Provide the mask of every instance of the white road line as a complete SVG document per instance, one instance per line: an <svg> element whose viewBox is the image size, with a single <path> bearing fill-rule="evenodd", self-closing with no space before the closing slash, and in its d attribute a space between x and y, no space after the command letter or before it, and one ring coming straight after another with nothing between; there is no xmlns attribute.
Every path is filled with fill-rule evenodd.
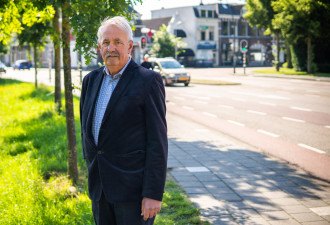
<svg viewBox="0 0 330 225"><path fill-rule="evenodd" d="M181 97L174 97L174 99L183 100L185 100L185 98Z"/></svg>
<svg viewBox="0 0 330 225"><path fill-rule="evenodd" d="M307 92L309 92L320 93L322 91L318 90L307 90Z"/></svg>
<svg viewBox="0 0 330 225"><path fill-rule="evenodd" d="M210 100L212 98L208 97L198 97L198 99L205 100Z"/></svg>
<svg viewBox="0 0 330 225"><path fill-rule="evenodd" d="M214 114L212 114L207 112L203 112L203 114L204 114L211 117L218 117Z"/></svg>
<svg viewBox="0 0 330 225"><path fill-rule="evenodd" d="M289 107L292 109L304 111L309 111L309 112L313 110L305 108L296 107L292 106L293 107Z"/></svg>
<svg viewBox="0 0 330 225"><path fill-rule="evenodd" d="M194 108L186 106L182 106L182 108L189 110L194 110Z"/></svg>
<svg viewBox="0 0 330 225"><path fill-rule="evenodd" d="M317 152L321 154L325 154L326 152L313 147L300 143L298 145L301 147L311 150Z"/></svg>
<svg viewBox="0 0 330 225"><path fill-rule="evenodd" d="M223 105L218 105L221 107L229 109L233 109L234 107L233 106Z"/></svg>
<svg viewBox="0 0 330 225"><path fill-rule="evenodd" d="M276 106L276 104L267 102L259 102L259 104L268 105L272 106Z"/></svg>
<svg viewBox="0 0 330 225"><path fill-rule="evenodd" d="M330 126L325 126L325 128L330 128Z"/></svg>
<svg viewBox="0 0 330 225"><path fill-rule="evenodd" d="M276 138L280 136L278 135L267 131L261 130L263 129L258 129L257 131L264 134L271 136Z"/></svg>
<svg viewBox="0 0 330 225"><path fill-rule="evenodd" d="M175 103L173 102L169 102L166 104L175 105Z"/></svg>
<svg viewBox="0 0 330 225"><path fill-rule="evenodd" d="M282 119L283 119L296 122L305 123L305 122L306 121L297 119L286 117L282 117Z"/></svg>
<svg viewBox="0 0 330 225"><path fill-rule="evenodd" d="M196 132L209 132L209 130L207 129L195 129Z"/></svg>
<svg viewBox="0 0 330 225"><path fill-rule="evenodd" d="M256 114L261 115L266 115L266 113L257 111L249 110L247 112Z"/></svg>
<svg viewBox="0 0 330 225"><path fill-rule="evenodd" d="M245 99L237 98L232 98L232 99L237 101L241 101L245 102L246 100Z"/></svg>
<svg viewBox="0 0 330 225"><path fill-rule="evenodd" d="M308 94L304 94L305 96L314 97L321 97L318 95Z"/></svg>
<svg viewBox="0 0 330 225"><path fill-rule="evenodd" d="M208 102L195 100L194 102L201 104L208 104Z"/></svg>
<svg viewBox="0 0 330 225"><path fill-rule="evenodd" d="M246 126L243 124L235 121L229 120L227 121L229 122L236 125L244 127L242 126Z"/></svg>

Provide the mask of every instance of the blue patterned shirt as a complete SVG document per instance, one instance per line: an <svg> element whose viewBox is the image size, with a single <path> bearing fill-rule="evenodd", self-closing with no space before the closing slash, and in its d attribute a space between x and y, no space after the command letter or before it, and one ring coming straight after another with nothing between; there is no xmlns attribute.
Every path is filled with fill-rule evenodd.
<svg viewBox="0 0 330 225"><path fill-rule="evenodd" d="M100 90L96 104L96 106L93 119L93 124L92 131L94 139L96 145L98 145L98 140L99 132L102 122L108 103L115 88L118 83L121 76L131 60L131 58L130 57L128 61L126 64L119 73L115 75L112 77L107 69L107 67L104 68L104 76Z"/></svg>

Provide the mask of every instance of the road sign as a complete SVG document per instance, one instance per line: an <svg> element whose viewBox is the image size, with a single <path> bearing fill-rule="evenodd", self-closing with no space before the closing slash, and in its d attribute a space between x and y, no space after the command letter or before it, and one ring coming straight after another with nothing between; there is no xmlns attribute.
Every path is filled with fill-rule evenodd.
<svg viewBox="0 0 330 225"><path fill-rule="evenodd" d="M248 50L248 44L247 40L244 39L240 41L240 50L242 53L246 53Z"/></svg>
<svg viewBox="0 0 330 225"><path fill-rule="evenodd" d="M142 37L141 40L141 47L143 50L146 46L146 43L147 41L145 37Z"/></svg>

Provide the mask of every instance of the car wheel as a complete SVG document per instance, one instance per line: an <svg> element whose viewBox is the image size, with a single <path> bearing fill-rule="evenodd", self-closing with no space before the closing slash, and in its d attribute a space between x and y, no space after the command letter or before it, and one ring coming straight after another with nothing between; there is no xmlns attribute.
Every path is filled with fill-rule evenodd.
<svg viewBox="0 0 330 225"><path fill-rule="evenodd" d="M189 85L189 81L188 83L184 83L184 86L188 86Z"/></svg>
<svg viewBox="0 0 330 225"><path fill-rule="evenodd" d="M165 77L162 77L162 79L164 86L167 86L168 85Z"/></svg>

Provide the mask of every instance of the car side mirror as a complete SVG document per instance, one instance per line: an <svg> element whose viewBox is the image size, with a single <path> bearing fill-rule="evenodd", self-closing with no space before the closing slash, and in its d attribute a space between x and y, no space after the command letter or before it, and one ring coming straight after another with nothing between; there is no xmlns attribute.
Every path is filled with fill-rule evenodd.
<svg viewBox="0 0 330 225"><path fill-rule="evenodd" d="M159 70L159 66L154 66L154 70Z"/></svg>

